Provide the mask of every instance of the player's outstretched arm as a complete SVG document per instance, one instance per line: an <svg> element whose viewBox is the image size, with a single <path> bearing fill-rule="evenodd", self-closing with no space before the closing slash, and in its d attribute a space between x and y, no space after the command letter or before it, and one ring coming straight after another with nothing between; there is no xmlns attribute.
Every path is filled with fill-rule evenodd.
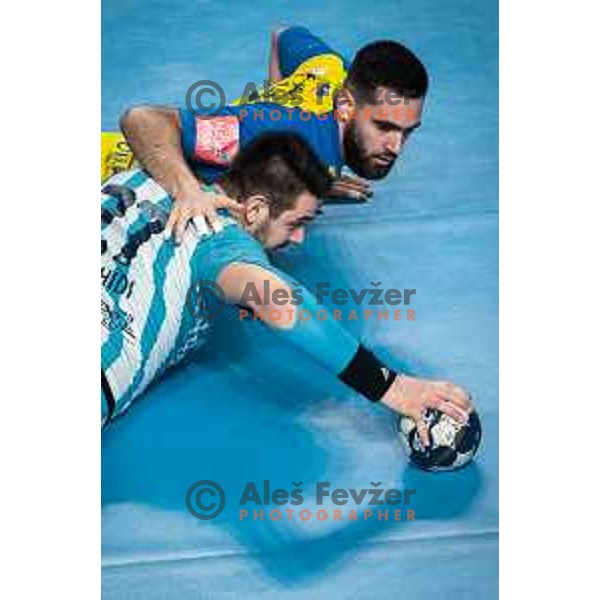
<svg viewBox="0 0 600 600"><path fill-rule="evenodd" d="M217 208L236 210L238 203L224 195L202 190L202 181L192 172L185 159L181 143L181 125L178 109L155 106L135 106L126 111L120 121L121 128L136 158L150 174L174 199L175 203L165 230L166 235L173 234L176 244L181 241L188 222L196 216L203 216L211 227L217 220Z"/></svg>
<svg viewBox="0 0 600 600"><path fill-rule="evenodd" d="M427 427L423 419L423 411L427 408L436 408L459 421L466 421L468 412L471 408L469 395L460 387L449 382L427 381L396 372L382 362L339 323L331 318L317 319L316 313L324 308L316 304L316 299L303 287L289 283L285 277L276 270L270 270L260 266L238 262L230 264L221 271L217 282L222 289L228 303L241 305L259 314L263 323L277 331L289 342L309 355L342 381L371 401L380 402L395 412L411 417L417 424L420 437L425 445L429 444ZM300 319L299 311L308 311L310 318ZM264 295L268 288L269 296Z"/></svg>

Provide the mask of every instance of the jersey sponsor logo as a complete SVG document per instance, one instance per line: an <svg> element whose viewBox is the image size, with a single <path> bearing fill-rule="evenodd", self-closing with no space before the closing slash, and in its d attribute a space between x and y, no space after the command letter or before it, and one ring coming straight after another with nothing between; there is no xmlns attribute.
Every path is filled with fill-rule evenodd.
<svg viewBox="0 0 600 600"><path fill-rule="evenodd" d="M124 336L132 341L136 339L132 326L134 320L132 315L124 311L117 306L112 307L103 298L101 301L101 323L109 332L120 330L126 335Z"/></svg>
<svg viewBox="0 0 600 600"><path fill-rule="evenodd" d="M118 295L124 294L127 299L131 297L133 290L135 281L131 280L124 274L115 269L111 269L105 266L101 266L101 282L103 287L110 293Z"/></svg>
<svg viewBox="0 0 600 600"><path fill-rule="evenodd" d="M233 158L237 153L239 149L239 123L236 116L221 116L208 119L196 118L196 142L194 156L197 160L210 164L225 166L229 165Z"/></svg>

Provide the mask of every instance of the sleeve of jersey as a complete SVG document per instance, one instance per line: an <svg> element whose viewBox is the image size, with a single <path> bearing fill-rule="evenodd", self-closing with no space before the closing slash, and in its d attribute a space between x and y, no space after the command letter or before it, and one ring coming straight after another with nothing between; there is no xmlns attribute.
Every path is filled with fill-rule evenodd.
<svg viewBox="0 0 600 600"><path fill-rule="evenodd" d="M215 282L224 268L234 262L254 264L274 273L287 283L294 290L293 297L299 299L301 303L296 306L298 317L293 328L285 330L281 329L274 329L276 334L311 357L334 375L339 375L350 362L359 347L359 341L353 336L321 306L317 304L316 298L303 286L299 286L286 274L272 266L259 243L236 226L230 226L220 233L207 240L203 243L205 254L203 262L204 266L201 275L202 279Z"/></svg>
<svg viewBox="0 0 600 600"><path fill-rule="evenodd" d="M218 116L206 117L201 118L192 111L181 108L180 113L181 139L182 147L185 158L189 161L222 168L229 166L233 158L240 148L240 126L238 117L235 112L223 110Z"/></svg>
<svg viewBox="0 0 600 600"><path fill-rule="evenodd" d="M318 304L314 295L302 285L292 281L287 274L271 266L270 270L275 273L293 289L293 298L300 300L296 307L296 319L293 327L289 329L276 329L276 335L290 343L311 357L334 375L339 376L357 353L360 343L339 321L334 320L332 315L323 306Z"/></svg>
<svg viewBox="0 0 600 600"><path fill-rule="evenodd" d="M216 282L224 268L235 262L253 264L267 269L271 268L268 258L259 242L252 237L237 225L229 225L201 243L200 248L202 252L201 269L200 277L205 280Z"/></svg>

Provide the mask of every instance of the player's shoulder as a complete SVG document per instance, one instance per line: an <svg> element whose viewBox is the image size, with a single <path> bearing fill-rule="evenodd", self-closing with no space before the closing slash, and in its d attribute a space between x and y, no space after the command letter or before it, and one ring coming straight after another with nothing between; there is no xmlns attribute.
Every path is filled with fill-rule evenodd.
<svg viewBox="0 0 600 600"><path fill-rule="evenodd" d="M199 234L203 228L201 236L206 243L205 247L211 252L217 248L225 254L229 252L239 256L245 253L249 255L258 256L264 256L266 261L266 253L262 245L254 236L247 232L241 224L225 209L219 209L218 214L219 218L208 228L204 219L200 218L194 219L194 223L196 226L196 230ZM197 220L201 222L196 224Z"/></svg>
<svg viewBox="0 0 600 600"><path fill-rule="evenodd" d="M260 242L250 234L234 219L226 213L220 213L220 220L213 225L213 230L197 248L197 265L200 271L198 275L204 280L216 281L220 272L229 264L236 262L242 262L256 264L267 267L269 266L269 260Z"/></svg>

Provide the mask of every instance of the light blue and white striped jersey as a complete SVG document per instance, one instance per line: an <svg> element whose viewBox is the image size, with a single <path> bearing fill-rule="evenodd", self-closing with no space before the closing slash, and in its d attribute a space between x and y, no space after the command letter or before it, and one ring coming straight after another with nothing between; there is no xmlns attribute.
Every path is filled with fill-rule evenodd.
<svg viewBox="0 0 600 600"><path fill-rule="evenodd" d="M268 267L269 262L259 242L247 233L230 216L224 216L213 233L203 222L189 225L180 246L164 238L163 231L173 202L167 193L142 169L118 173L105 183L102 192L102 250L101 271L102 293L102 368L115 401L115 414L123 412L164 370L177 363L203 343L210 327L210 321L189 305L188 292L200 282L215 282L223 268L232 262L245 262Z"/></svg>

